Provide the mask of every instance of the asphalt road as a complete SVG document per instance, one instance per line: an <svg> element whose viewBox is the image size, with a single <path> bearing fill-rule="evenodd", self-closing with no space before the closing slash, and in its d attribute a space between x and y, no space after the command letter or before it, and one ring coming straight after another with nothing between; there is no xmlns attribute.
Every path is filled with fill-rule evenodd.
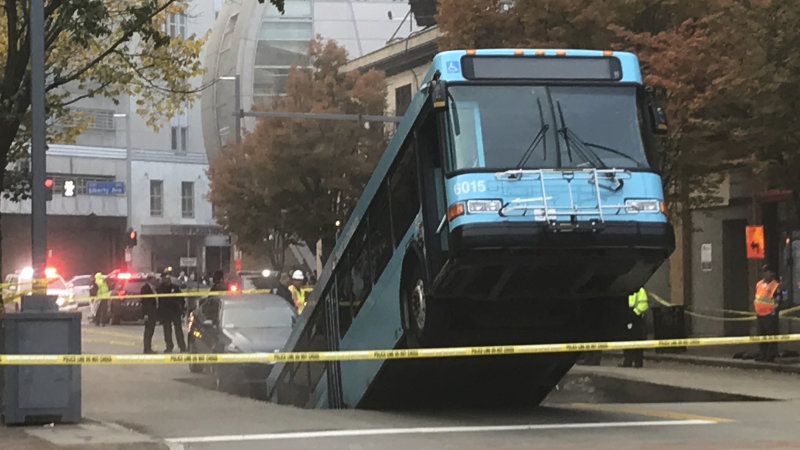
<svg viewBox="0 0 800 450"><path fill-rule="evenodd" d="M607 365L597 368L576 367L541 407L510 410L426 410L380 411L346 410L335 411L305 410L272 404L213 391L211 381L180 366L83 367L83 423L75 425L0 428L0 448L72 448L279 449L486 449L591 448L595 449L650 448L751 448L800 449L800 384L796 375L662 363L639 369L622 369L612 366L617 361L607 358ZM95 327L87 324L83 330L83 353L135 353L141 350L142 325ZM156 348L164 349L160 329L156 332Z"/></svg>

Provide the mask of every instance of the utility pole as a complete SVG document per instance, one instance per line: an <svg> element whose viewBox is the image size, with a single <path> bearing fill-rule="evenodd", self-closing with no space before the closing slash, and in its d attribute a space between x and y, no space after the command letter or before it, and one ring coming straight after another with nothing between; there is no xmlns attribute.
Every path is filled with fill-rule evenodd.
<svg viewBox="0 0 800 450"><path fill-rule="evenodd" d="M235 131L235 143L238 145L242 143L242 119L244 115L241 104L241 92L240 77L238 74L231 76L220 76L218 80L229 81L234 81L234 107L235 125L234 123Z"/></svg>
<svg viewBox="0 0 800 450"><path fill-rule="evenodd" d="M31 219L32 266L35 280L44 279L47 260L47 229L45 180L46 172L46 128L44 48L44 0L30 0L30 37L31 59L31 100L32 122L31 155L32 188ZM46 284L34 283L34 294L46 294Z"/></svg>

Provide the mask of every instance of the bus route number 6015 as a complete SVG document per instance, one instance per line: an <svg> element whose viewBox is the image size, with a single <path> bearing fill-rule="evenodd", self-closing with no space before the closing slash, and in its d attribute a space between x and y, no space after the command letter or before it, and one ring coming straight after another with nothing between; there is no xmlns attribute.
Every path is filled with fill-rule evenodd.
<svg viewBox="0 0 800 450"><path fill-rule="evenodd" d="M455 183L453 186L454 194L459 195L463 194L476 193L481 193L487 190L485 181L481 180L476 181L466 181Z"/></svg>

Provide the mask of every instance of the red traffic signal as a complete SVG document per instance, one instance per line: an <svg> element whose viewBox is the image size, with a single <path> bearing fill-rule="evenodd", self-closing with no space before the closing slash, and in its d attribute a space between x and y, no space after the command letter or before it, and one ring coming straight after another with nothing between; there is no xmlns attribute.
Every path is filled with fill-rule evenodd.
<svg viewBox="0 0 800 450"><path fill-rule="evenodd" d="M44 181L45 193L45 197L46 201L48 201L52 200L53 193L53 189L55 185L55 180L51 177L47 177Z"/></svg>
<svg viewBox="0 0 800 450"><path fill-rule="evenodd" d="M138 235L137 231L131 229L128 231L126 247L133 247L137 245L138 241Z"/></svg>

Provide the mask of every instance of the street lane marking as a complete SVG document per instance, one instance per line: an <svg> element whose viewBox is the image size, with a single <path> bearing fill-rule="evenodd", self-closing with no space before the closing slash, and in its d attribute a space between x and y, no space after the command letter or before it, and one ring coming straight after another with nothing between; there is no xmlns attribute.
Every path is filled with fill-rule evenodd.
<svg viewBox="0 0 800 450"><path fill-rule="evenodd" d="M638 407L602 404L602 405L595 404L574 403L564 406L569 409L605 412L644 416L670 420L697 420L708 421L716 423L731 423L736 421L729 419L716 417L697 415L673 411L665 411ZM562 408L562 405L557 406Z"/></svg>
<svg viewBox="0 0 800 450"><path fill-rule="evenodd" d="M107 335L109 336L122 337L135 339L141 336L141 330L136 334L130 333L118 332L106 330L98 330L91 328L83 328L82 331L88 334Z"/></svg>
<svg viewBox="0 0 800 450"><path fill-rule="evenodd" d="M102 340L87 338L82 338L82 342L86 343L101 344L118 346L131 347L139 347L141 343L135 343L132 341L126 342L122 341L108 340Z"/></svg>
<svg viewBox="0 0 800 450"><path fill-rule="evenodd" d="M241 435L225 435L198 437L169 438L164 440L169 444L181 444L227 442L327 438L382 436L387 435L430 434L455 433L508 432L546 430L616 428L674 426L713 425L717 422L706 420L665 420L659 421L596 422L592 423L544 424L485 426L420 427L406 428L349 429L341 430L290 432Z"/></svg>

